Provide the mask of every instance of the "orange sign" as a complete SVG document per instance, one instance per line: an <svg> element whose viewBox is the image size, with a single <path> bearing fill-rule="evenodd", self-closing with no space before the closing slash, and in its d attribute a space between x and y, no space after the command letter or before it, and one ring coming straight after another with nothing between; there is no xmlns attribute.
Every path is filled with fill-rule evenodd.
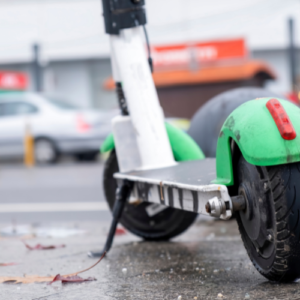
<svg viewBox="0 0 300 300"><path fill-rule="evenodd" d="M4 72L0 72L0 90L23 90L27 88L28 84L28 79L26 74L22 73L6 71L2 71Z"/></svg>
<svg viewBox="0 0 300 300"><path fill-rule="evenodd" d="M175 45L165 46L152 46L151 49L154 63L154 67L175 67L184 66L186 67L192 64L199 64L209 62L226 60L227 59L239 59L247 57L247 51L244 39L232 39L234 40L215 41L200 43L179 44Z"/></svg>

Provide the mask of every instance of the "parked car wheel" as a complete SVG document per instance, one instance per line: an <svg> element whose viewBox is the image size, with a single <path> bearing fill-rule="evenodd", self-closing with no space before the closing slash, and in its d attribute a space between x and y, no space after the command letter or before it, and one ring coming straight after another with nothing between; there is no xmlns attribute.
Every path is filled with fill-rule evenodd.
<svg viewBox="0 0 300 300"><path fill-rule="evenodd" d="M35 157L35 161L40 164L46 164L55 163L58 159L59 154L55 146L54 142L49 139L45 138L39 138L35 140L34 147Z"/></svg>
<svg viewBox="0 0 300 300"><path fill-rule="evenodd" d="M229 115L240 105L250 100L263 97L275 97L284 98L263 88L253 87L241 87L224 92L214 97L207 102L196 112L191 121L191 124L188 133L200 147L204 153L206 157L215 157L218 137L222 126Z"/></svg>
<svg viewBox="0 0 300 300"><path fill-rule="evenodd" d="M96 161L98 157L99 153L99 151L90 151L92 152L88 152L80 153L75 155L76 160L81 161Z"/></svg>

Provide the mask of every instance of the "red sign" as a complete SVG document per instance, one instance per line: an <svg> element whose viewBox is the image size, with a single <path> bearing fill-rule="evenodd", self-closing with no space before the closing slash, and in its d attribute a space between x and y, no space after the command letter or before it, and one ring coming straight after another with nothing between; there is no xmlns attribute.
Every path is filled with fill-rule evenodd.
<svg viewBox="0 0 300 300"><path fill-rule="evenodd" d="M27 88L28 84L28 79L26 74L17 72L3 71L4 72L0 72L0 90L23 90Z"/></svg>
<svg viewBox="0 0 300 300"><path fill-rule="evenodd" d="M154 66L159 68L162 67L169 67L188 66L194 63L203 63L217 61L221 61L229 59L239 59L247 57L247 50L243 39L233 39L235 40L214 41L202 43L197 43L181 44L166 46L155 46L151 47L154 62Z"/></svg>

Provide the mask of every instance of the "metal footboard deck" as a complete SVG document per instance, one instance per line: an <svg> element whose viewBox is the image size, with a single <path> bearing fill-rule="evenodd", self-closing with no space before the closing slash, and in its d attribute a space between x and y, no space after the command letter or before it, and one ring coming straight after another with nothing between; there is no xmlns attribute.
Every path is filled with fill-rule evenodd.
<svg viewBox="0 0 300 300"><path fill-rule="evenodd" d="M217 197L226 207L226 211L221 218L228 219L231 215L231 202L226 185L214 184L211 182L216 178L215 159L211 158L201 160L182 162L173 166L155 169L139 170L123 173L115 173L114 177L119 180L129 180L135 182L134 188L131 197L131 201L144 201L158 203L176 208L208 215L205 208L206 203L212 198Z"/></svg>

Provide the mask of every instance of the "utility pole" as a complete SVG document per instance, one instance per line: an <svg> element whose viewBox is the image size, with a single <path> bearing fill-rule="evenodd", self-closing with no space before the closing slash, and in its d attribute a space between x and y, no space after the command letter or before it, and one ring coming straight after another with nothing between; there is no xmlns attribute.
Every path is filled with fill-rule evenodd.
<svg viewBox="0 0 300 300"><path fill-rule="evenodd" d="M292 92L297 93L297 87L296 68L296 53L294 37L295 37L294 28L294 20L295 19L291 18L288 20L289 36L289 45L288 52L289 56L290 72L291 84Z"/></svg>
<svg viewBox="0 0 300 300"><path fill-rule="evenodd" d="M33 44L32 48L33 52L33 59L32 63L33 69L33 75L35 90L37 92L41 92L43 87L42 86L42 76L43 76L42 72L42 68L40 64L40 45L38 44Z"/></svg>

